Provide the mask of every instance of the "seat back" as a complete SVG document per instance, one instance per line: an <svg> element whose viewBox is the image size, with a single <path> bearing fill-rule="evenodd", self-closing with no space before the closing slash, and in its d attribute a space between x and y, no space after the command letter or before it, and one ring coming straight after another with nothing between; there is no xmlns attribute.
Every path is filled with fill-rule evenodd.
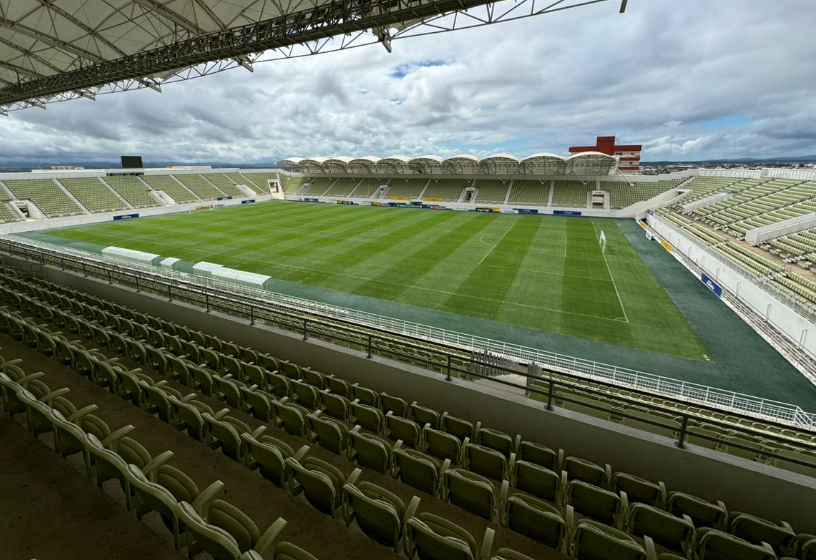
<svg viewBox="0 0 816 560"><path fill-rule="evenodd" d="M525 461L517 461L514 465L513 480L516 488L544 500L555 503L559 502L562 489L562 476L557 473L539 465Z"/></svg>
<svg viewBox="0 0 816 560"><path fill-rule="evenodd" d="M720 528L725 529L727 522L727 512L723 504L714 504L692 495L679 492L672 492L669 497L667 508L669 512L677 516L688 515L692 520L696 528L705 527Z"/></svg>
<svg viewBox="0 0 816 560"><path fill-rule="evenodd" d="M505 504L505 519L507 527L516 532L524 535L557 550L562 550L565 544L566 524L557 508L540 500L521 494L516 494L508 498Z"/></svg>
<svg viewBox="0 0 816 560"><path fill-rule="evenodd" d="M406 548L409 558L413 559L417 553L424 560L477 560L477 549L475 540L468 532L443 518L427 513L421 513L407 521L407 529L409 544Z"/></svg>
<svg viewBox="0 0 816 560"><path fill-rule="evenodd" d="M391 447L388 442L374 435L362 433L353 430L349 432L350 444L354 454L354 457L358 465L373 469L384 474L390 471L392 462L391 455Z"/></svg>
<svg viewBox="0 0 816 560"><path fill-rule="evenodd" d="M593 485L601 487L605 485L606 481L606 470L601 466L586 460L576 457L566 457L563 468L568 473L569 481L578 480L583 481Z"/></svg>
<svg viewBox="0 0 816 560"><path fill-rule="evenodd" d="M494 518L496 500L495 493L492 483L483 477L474 473L460 469L452 469L444 472L445 488L448 501L489 521Z"/></svg>
<svg viewBox="0 0 816 560"><path fill-rule="evenodd" d="M662 482L657 484L633 475L619 472L614 475L612 482L612 489L616 492L622 491L626 492L630 502L637 502L649 505L661 507L665 502L665 487Z"/></svg>
<svg viewBox="0 0 816 560"><path fill-rule="evenodd" d="M404 444L413 448L417 447L420 441L420 428L416 423L408 419L393 415L393 412L389 412L385 417L386 425L391 440L402 440Z"/></svg>
<svg viewBox="0 0 816 560"><path fill-rule="evenodd" d="M768 543L781 555L792 554L796 546L797 536L788 524L778 525L767 520L743 513L734 513L730 523L730 533L736 536L755 544Z"/></svg>
<svg viewBox="0 0 816 560"><path fill-rule="evenodd" d="M593 519L609 525L614 525L621 510L621 498L616 494L580 480L574 480L569 483L567 491L567 503L573 506L575 511Z"/></svg>
<svg viewBox="0 0 816 560"><path fill-rule="evenodd" d="M324 408L324 412L330 416L339 420L345 421L349 418L350 408L350 403L346 397L339 395L323 391L320 394L321 403Z"/></svg>
<svg viewBox="0 0 816 560"><path fill-rule="evenodd" d="M438 493L439 487L440 467L431 457L413 450L400 448L394 451L394 460L398 477L403 482L413 487L433 495Z"/></svg>
<svg viewBox="0 0 816 560"><path fill-rule="evenodd" d="M365 534L383 545L396 548L402 537L402 519L405 509L404 505L398 497L375 485L367 482L362 482L357 485L345 484L343 490L350 512L350 516L356 518L357 524Z"/></svg>
<svg viewBox="0 0 816 560"><path fill-rule="evenodd" d="M379 394L371 389L355 384L351 386L353 400L354 399L365 405L377 408L379 405Z"/></svg>
<svg viewBox="0 0 816 560"><path fill-rule="evenodd" d="M441 417L439 413L432 409L418 405L415 402L410 405L410 418L423 427L428 425L433 429L437 429L440 427Z"/></svg>
<svg viewBox="0 0 816 560"><path fill-rule="evenodd" d="M408 416L408 404L404 399L387 394L388 393L380 392L380 406L384 413L392 412L396 416L407 418Z"/></svg>
<svg viewBox="0 0 816 560"><path fill-rule="evenodd" d="M188 548L193 546L210 554L217 560L239 560L242 552L237 542L228 531L216 526L208 524L194 509L188 502L179 502L174 509L175 513L183 523L193 542L188 544Z"/></svg>
<svg viewBox="0 0 816 560"><path fill-rule="evenodd" d="M333 516L341 504L341 486L344 481L341 473L338 477L336 469L325 463L312 458L307 458L303 464L292 458L286 458L285 463L292 472L295 479L302 487L308 501L317 509L322 512Z"/></svg>
<svg viewBox="0 0 816 560"><path fill-rule="evenodd" d="M442 430L456 437L462 441L466 438L473 440L475 433L475 426L469 421L452 416L445 412L442 417L441 426L442 424Z"/></svg>
<svg viewBox="0 0 816 560"><path fill-rule="evenodd" d="M572 546L571 556L583 560L646 560L647 556L643 548L625 533L599 523L589 520L583 520L576 525Z"/></svg>
<svg viewBox="0 0 816 560"><path fill-rule="evenodd" d="M314 409L318 407L319 403L318 389L302 381L295 380L291 380L291 383L299 404L310 409Z"/></svg>
<svg viewBox="0 0 816 560"><path fill-rule="evenodd" d="M559 455L556 451L542 445L522 440L519 446L518 459L539 465L551 471L560 472Z"/></svg>
<svg viewBox="0 0 816 560"><path fill-rule="evenodd" d="M378 409L355 401L351 403L351 412L357 423L364 429L380 434L383 432L385 422L383 413Z"/></svg>
<svg viewBox="0 0 816 560"><path fill-rule="evenodd" d="M220 528L229 533L238 545L238 548L243 552L253 548L260 538L260 533L256 525L249 517L236 507L223 500L217 499L213 501L208 510L207 519L208 524Z"/></svg>
<svg viewBox="0 0 816 560"><path fill-rule="evenodd" d="M688 553L694 536L694 526L689 516L677 517L653 506L635 502L630 508L628 519L628 532L638 536L649 535L657 544L684 555Z"/></svg>
<svg viewBox="0 0 816 560"><path fill-rule="evenodd" d="M472 471L496 480L502 480L507 478L507 460L502 454L492 449L474 444L468 443L464 445L465 463L465 467Z"/></svg>
<svg viewBox="0 0 816 560"><path fill-rule="evenodd" d="M701 560L776 560L777 557L772 548L753 544L738 537L715 529L706 528L700 531L697 547L697 557Z"/></svg>
<svg viewBox="0 0 816 560"><path fill-rule="evenodd" d="M316 440L319 445L339 455L344 455L348 446L348 427L344 424L331 419L319 417L310 413L307 417L309 427L316 436Z"/></svg>
<svg viewBox="0 0 816 560"><path fill-rule="evenodd" d="M450 459L452 464L458 465L461 460L461 443L458 438L448 433L428 427L423 429L424 446L427 453L439 459Z"/></svg>
<svg viewBox="0 0 816 560"><path fill-rule="evenodd" d="M481 428L476 435L476 443L500 452L509 459L511 453L515 453L515 446L513 438L509 435L501 431L485 428Z"/></svg>
<svg viewBox="0 0 816 560"><path fill-rule="evenodd" d="M284 430L289 434L301 437L306 437L307 425L306 417L309 412L295 404L289 403L282 403L280 401L274 404L278 419L282 422Z"/></svg>

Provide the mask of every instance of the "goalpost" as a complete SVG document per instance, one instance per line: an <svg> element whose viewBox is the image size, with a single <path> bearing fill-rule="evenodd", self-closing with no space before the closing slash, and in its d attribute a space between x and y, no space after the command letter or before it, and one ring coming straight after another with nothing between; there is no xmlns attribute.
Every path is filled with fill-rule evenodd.
<svg viewBox="0 0 816 560"><path fill-rule="evenodd" d="M599 236L599 244L601 248L602 252L602 254L605 254L606 242L606 238L605 234L602 229Z"/></svg>

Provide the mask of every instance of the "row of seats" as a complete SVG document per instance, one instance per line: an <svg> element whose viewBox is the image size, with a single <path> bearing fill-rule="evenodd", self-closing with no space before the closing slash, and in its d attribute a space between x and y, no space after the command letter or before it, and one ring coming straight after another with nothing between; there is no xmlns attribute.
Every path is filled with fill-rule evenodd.
<svg viewBox="0 0 816 560"><path fill-rule="evenodd" d="M119 198L98 178L93 177L91 178L68 178L60 179L60 183L89 211L93 213L117 211L126 209L127 205Z"/></svg>
<svg viewBox="0 0 816 560"><path fill-rule="evenodd" d="M497 179L493 180L477 180L474 185L478 190L475 202L480 203L488 203L501 204L505 201L511 182Z"/></svg>
<svg viewBox="0 0 816 560"><path fill-rule="evenodd" d="M386 194L387 198L410 199L415 199L419 197L428 182L428 179L403 179L396 178L388 180L388 190ZM357 197L360 190L359 186L355 194ZM385 182L377 180L377 184Z"/></svg>
<svg viewBox="0 0 816 560"><path fill-rule="evenodd" d="M473 449L485 448L485 455L479 460L474 460L467 462L471 467L474 463L484 469L495 468L487 458L491 457L490 451L497 452L506 460L509 454L512 463L514 453L518 453L523 459L515 461L516 466L525 464L525 458L532 459L537 456L541 458L541 462L547 461L548 466L552 466L554 470L548 470L553 473L562 471L562 481L570 481L567 487L566 498L567 504L580 513L587 514L591 517L604 517L608 522L612 520L619 529L623 526L620 508L627 503L626 493L632 496L639 496L650 495L642 501L655 510L647 510L650 514L661 515L654 512L660 511L660 504L665 501L665 492L660 487L637 478L618 473L612 478L610 469L591 464L578 458L570 457L564 458L562 452L556 454L550 450L526 442L522 442L517 438L511 438L505 434L491 430L484 429L479 426L470 425L468 432L481 443L475 445ZM262 380L265 370L267 378L266 387L273 392L267 393L267 398L271 403L276 397L274 390L280 387L281 383L271 381L272 377L276 376L283 380L288 380L291 388L290 396L282 397L275 402L279 403L270 407L262 405L261 410L274 410L280 417L285 429L287 422L287 416L296 431L304 429L304 425L310 426L317 438L319 446L327 443L332 446L338 439L331 436L333 431L336 435L336 430L323 426L319 423L314 423L314 419L320 419L320 414L325 413L336 420L336 411L343 409L342 400L335 397L342 397L342 391L354 391L354 394L346 393L359 399L357 392L360 388L342 387L338 393L332 393L330 384L333 378L299 368L293 364L285 365L285 362L277 362L282 374L278 374L265 368L248 368L253 364L243 363L244 373L239 375L240 364L236 365L233 360L227 360L218 366L221 373L226 375L239 374L235 376L243 384L243 391L240 385L223 394L225 400L229 403L231 393L234 400L233 406L241 407L240 396L242 392L246 394L247 383L260 380L251 376L260 374ZM422 421L429 419L422 431L435 429L427 425L436 421L441 428L452 421L450 417L443 414L434 416L433 411L419 407L415 403L409 406L405 401L386 395L380 394L378 403L376 393L364 391L359 395L365 395L369 402L367 406L373 410L380 409L381 414L387 410L383 416L393 422L395 426L403 426L399 430L409 426L408 422L413 422L407 418L416 418L418 414L422 415ZM462 501L463 507L479 507L488 512L493 512L497 510L483 504L490 503L490 491L487 486L481 485L482 481L475 477L460 473L464 480L457 476L451 475L447 478L449 486L445 490L452 501L458 499ZM739 535L748 536L759 527L767 528L767 523L752 517L735 514L731 524L731 529L736 535L721 535L717 538L723 538L728 546L744 547L749 545L733 539ZM325 399L324 395L334 395L335 398L328 398L332 405L325 404L325 408L316 412L308 412L304 415L302 411L299 420L296 415L285 412L288 401L282 400L290 398L300 404L288 405L296 411L311 398L314 405L314 398ZM174 337L161 339L168 349L175 345L181 348L183 343L177 344L173 342ZM776 546L790 548L790 531L781 531L786 533L787 544L780 542ZM416 437L416 430L405 430L407 436L405 441L410 442L412 433ZM264 359L260 355L249 355L258 363L262 363ZM239 355L249 350L235 348L231 350ZM52 311L64 308L68 301L61 301L62 305L54 307ZM714 509L720 512L719 517L726 510L718 504ZM701 545L709 532L701 530L703 534L699 541ZM203 359L209 365L214 366L218 364L208 362L204 356L198 356L199 360ZM105 324L101 321L103 315L93 312L101 324ZM618 493L609 493L608 487L614 489L617 484ZM629 485L629 491L621 490L621 485ZM450 448L449 444L444 444L439 445L441 449ZM176 371L180 377L184 375L182 368ZM338 426L336 422L329 421L328 426ZM505 475L500 478L508 483L509 477ZM477 500L472 499L476 495L481 495L483 499ZM318 390L321 385L327 386L319 394ZM503 484L502 495L506 492L507 485ZM437 430L442 434L453 435L448 432ZM493 454L493 461L497 460L500 456ZM606 504L602 506L604 495L607 499ZM693 512L689 512L689 517L694 520ZM335 410L335 416L331 416L330 410ZM321 431L328 436L321 438ZM590 478L592 482L586 482L584 478ZM675 498L676 501L683 502L682 498ZM617 501L613 500L611 496L617 496ZM285 392L286 382L282 383ZM392 452L398 453L399 447ZM215 369L212 375L218 375ZM681 494L671 494L671 496L678 496ZM187 374L189 380L190 374L189 369ZM198 360L192 360L191 365ZM520 479L526 479L523 474ZM86 327L91 331L93 327ZM257 387L254 392L259 393ZM402 423L395 419L402 419ZM537 488L544 488L542 484ZM605 490L609 494L602 494ZM477 458L479 453L474 452ZM706 520L697 520L701 523ZM189 352L191 347L186 347ZM371 416L376 418L376 413ZM451 460L450 456L445 460ZM699 505L699 499L695 503ZM719 527L725 527L721 523ZM218 386L223 387L224 383ZM462 462L466 455L463 455ZM467 439L467 435L462 434ZM467 444L465 439L465 449ZM561 484L561 489L565 485ZM673 497L669 497L670 502ZM639 510L643 508L633 508ZM454 421L453 425L457 425Z"/></svg>
<svg viewBox="0 0 816 560"><path fill-rule="evenodd" d="M552 205L555 207L571 207L586 208L588 203L588 193L597 188L596 181L584 182L576 180L560 180L553 182L553 190Z"/></svg>
<svg viewBox="0 0 816 560"><path fill-rule="evenodd" d="M673 179L648 182L635 182L631 184L619 181L600 181L600 190L608 191L610 194L610 206L613 208L623 208L640 201L648 200L676 187L682 182L682 179Z"/></svg>
<svg viewBox="0 0 816 560"><path fill-rule="evenodd" d="M196 174L179 174L173 176L180 182L202 200L216 200L226 195L216 188L209 182L201 176Z"/></svg>
<svg viewBox="0 0 816 560"><path fill-rule="evenodd" d="M236 183L225 174L223 173L211 173L201 175L211 183L228 196L231 196L235 198L239 198L245 196L242 191L237 188Z"/></svg>
<svg viewBox="0 0 816 560"><path fill-rule="evenodd" d="M427 526L446 525L442 519L430 514L416 513L419 497L412 500L405 518L399 517L395 526L387 516L400 501L390 493L370 483L358 482L359 469L347 478L329 464L306 456L308 445L297 453L291 452L276 471L276 463L268 461L270 447L286 451L288 446L279 440L262 434L264 427L251 432L240 420L228 416L228 409L215 413L205 405L193 399L194 393L183 397L164 382L154 383L151 378L117 366L97 352L87 351L79 343L72 343L60 335L53 335L41 326L0 310L1 330L64 363L93 382L109 390L215 449L220 448L228 456L252 468L260 468L262 474L297 495L302 492L317 509L345 519L348 524L355 520L362 529L380 542L398 536L390 545L401 550L403 543L411 559L418 553L422 558L424 547L439 546L438 541L445 542L436 531L429 531ZM74 316L78 334L89 340L102 341L105 348L122 353L121 339L107 336L116 332ZM251 544L240 548L237 553L215 546L193 529L193 542L186 542L190 556L203 549L219 558L235 558ZM191 531L188 518L182 516L172 524L176 546L183 546L178 527ZM137 489L126 479L120 480L129 502L132 497L140 498ZM525 555L499 550L494 558L528 560ZM37 311L47 314L52 319L61 315L57 307L39 307ZM212 374L212 380L232 386L229 375ZM250 444L245 456L242 451L238 433ZM62 313L63 325L71 332L69 314ZM162 351L145 344L152 356L160 355ZM154 465L159 461L146 456L142 464ZM234 513L233 517L250 522L242 524L245 529L252 523L246 518ZM153 490L167 495L168 490L161 490L160 480ZM221 395L227 403L231 402L229 390ZM246 458L257 454L257 462L247 463ZM493 532L490 528L484 541L488 542ZM510 514L521 520L523 513ZM415 538L411 538L411 528L416 530ZM225 527L228 531L236 529L233 525ZM203 519L196 524L207 525ZM328 485L325 477L332 477ZM414 512L416 521L411 524ZM146 452L137 455L144 458Z"/></svg>
<svg viewBox="0 0 816 560"><path fill-rule="evenodd" d="M0 223L7 223L12 222L21 221L20 216L15 212L12 209L9 205L10 204L9 200L0 200Z"/></svg>
<svg viewBox="0 0 816 560"><path fill-rule="evenodd" d="M49 218L75 215L83 213L81 209L63 192L52 179L31 179L29 180L4 180L4 183L19 200L30 200Z"/></svg>
<svg viewBox="0 0 816 560"><path fill-rule="evenodd" d="M19 365L19 360L6 362L0 358L0 395L4 412L10 416L24 415L27 428L35 437L50 432L54 434L54 451L64 458L82 454L86 475L100 485L109 480L117 481L125 496L125 507L140 518L151 512L157 512L172 532L174 545L178 550L186 548L190 559L200 552L207 552L218 560L257 560L265 553L278 560L316 560L312 555L291 543L277 542L287 522L279 518L261 534L254 522L231 504L218 497L225 485L217 480L201 491L184 472L168 464L175 454L170 449L153 457L143 445L129 435L135 429L131 424L113 430L104 420L93 414L98 408L95 404L79 409L65 396L70 390L66 388L53 390L41 380L42 373L26 375ZM102 354L85 351L80 344L71 344L62 337L60 341L73 351L77 361L84 360L91 368L92 380L99 382L104 377L140 375L107 360ZM31 325L29 335L38 327Z"/></svg>
<svg viewBox="0 0 816 560"><path fill-rule="evenodd" d="M548 204L551 185L551 181L519 180L515 180L512 185L510 196L508 202L512 204L539 205L544 206Z"/></svg>
<svg viewBox="0 0 816 560"><path fill-rule="evenodd" d="M332 185L325 193L326 196L335 196L346 197L354 190L360 179L346 178L338 178Z"/></svg>
<svg viewBox="0 0 816 560"><path fill-rule="evenodd" d="M110 175L105 177L105 182L109 185L134 208L147 208L161 205L150 193L150 188L137 177L124 175L120 176Z"/></svg>
<svg viewBox="0 0 816 560"><path fill-rule="evenodd" d="M458 201L463 190L470 185L471 181L467 180L451 179L432 179L428 184L423 195L423 199L441 200L453 202Z"/></svg>
<svg viewBox="0 0 816 560"><path fill-rule="evenodd" d="M142 178L155 190L162 191L168 195L178 204L194 202L199 200L193 193L178 182L173 176L165 175L146 175Z"/></svg>
<svg viewBox="0 0 816 560"><path fill-rule="evenodd" d="M312 179L308 184L306 184L300 188L299 194L304 195L320 196L324 194L335 181L333 178L320 177Z"/></svg>
<svg viewBox="0 0 816 560"><path fill-rule="evenodd" d="M241 172L238 177L232 176L230 177L239 184L245 184L257 193L261 194L269 192L268 181L271 180L275 181L279 179L286 194L295 194L306 179L301 175L292 176L281 173L279 176L275 173L259 173ZM240 178L247 179L242 181Z"/></svg>

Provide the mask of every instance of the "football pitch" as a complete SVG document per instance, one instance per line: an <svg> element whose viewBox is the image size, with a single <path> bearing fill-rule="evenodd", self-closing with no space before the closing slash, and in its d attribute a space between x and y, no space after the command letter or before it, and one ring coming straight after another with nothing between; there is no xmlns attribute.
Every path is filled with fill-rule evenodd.
<svg viewBox="0 0 816 560"><path fill-rule="evenodd" d="M238 269L270 275L279 280L462 315L462 332L467 332L467 316L698 360L707 360L707 349L613 220L443 211L284 202L267 203L54 230L49 235L104 246L114 245L179 258L190 262L207 261ZM602 230L608 240L605 254L597 241Z"/></svg>

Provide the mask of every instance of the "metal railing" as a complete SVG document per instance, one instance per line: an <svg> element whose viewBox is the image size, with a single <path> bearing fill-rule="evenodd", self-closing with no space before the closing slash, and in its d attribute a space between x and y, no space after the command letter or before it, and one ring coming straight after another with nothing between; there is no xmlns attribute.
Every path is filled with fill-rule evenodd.
<svg viewBox="0 0 816 560"><path fill-rule="evenodd" d="M454 363L449 355L445 364L404 351L411 348L422 349L417 345L408 343L397 349L389 347L387 338L370 333L364 343L369 358L375 353L397 359L405 358L425 364L428 368L444 374L449 381L453 376L470 380L483 380L524 391L531 398L546 403L546 409L577 407L583 413L599 412L610 419L627 425L627 420L636 421L638 430L648 425L647 430L673 439L678 447L685 448L687 443L707 446L718 451L739 455L763 463L786 468L795 465L807 468L806 473L816 476L816 441L797 439L803 432L774 433L757 428L681 410L671 410L667 417L667 407L642 401L627 395L611 394L601 389L578 384L574 380L519 373L494 362L488 356L483 362L475 356L465 368ZM105 330L105 326L98 324L99 307L79 303L81 309L76 315L94 317L85 328L78 324L78 335L95 340L94 329ZM22 311L29 312L41 319L44 315L35 311L36 306L47 310L47 301L35 299L26 300L17 298L16 302ZM525 385L475 372L485 368L520 375L525 379ZM351 329L340 327L334 338L356 344L360 342ZM319 325L317 330L310 330L310 320L303 319L303 339L322 334ZM649 417L633 414L634 409L626 409L630 405L639 410L658 413ZM0 308L0 315L15 321L18 317ZM20 321L19 328L38 329L35 325ZM586 395L598 397L597 401L587 402ZM603 400L615 402L614 411ZM65 293L74 293L69 288L58 287ZM165 352L174 353L173 345L169 345ZM217 301L213 309L219 310Z"/></svg>
<svg viewBox="0 0 816 560"><path fill-rule="evenodd" d="M473 352L488 352L522 363L536 362L552 372L583 380L631 389L712 409L723 410L763 420L816 431L816 414L807 413L798 406L606 364L433 327L228 283L208 278L129 263L107 262L90 254L34 240L21 241L1 239L0 249L11 255L72 271L143 291L165 295L170 300L178 300L255 322L261 321L309 336L309 325L319 325L324 329L346 329L364 336L372 336L411 345L437 356L441 364L470 360Z"/></svg>

